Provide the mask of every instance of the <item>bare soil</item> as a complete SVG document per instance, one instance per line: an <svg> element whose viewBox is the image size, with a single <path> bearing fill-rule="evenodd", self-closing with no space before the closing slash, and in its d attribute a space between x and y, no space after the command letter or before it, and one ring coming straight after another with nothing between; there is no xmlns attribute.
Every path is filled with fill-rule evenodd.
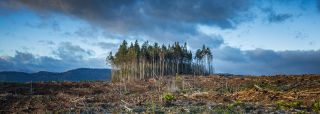
<svg viewBox="0 0 320 114"><path fill-rule="evenodd" d="M210 76L184 76L166 77L155 79L148 79L140 81L130 82L71 82L48 82L26 83L0 83L0 113L128 113L221 113L316 113L320 113L315 104L320 101L320 75L295 75L287 76L283 75L273 76L223 76L214 75Z"/></svg>

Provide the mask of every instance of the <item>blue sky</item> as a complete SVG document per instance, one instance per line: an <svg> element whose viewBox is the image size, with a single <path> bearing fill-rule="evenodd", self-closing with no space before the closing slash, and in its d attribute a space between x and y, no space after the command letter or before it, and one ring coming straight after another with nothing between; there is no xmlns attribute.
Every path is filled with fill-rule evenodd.
<svg viewBox="0 0 320 114"><path fill-rule="evenodd" d="M0 71L10 70L17 71L35 72L44 70L58 72L82 67L97 68L107 68L104 61L108 51L114 51L122 40L135 41L133 40L157 42L168 44L176 41L188 43L188 47L193 50L198 48L205 44L212 48L214 56L216 72L221 73L248 74L258 75L287 74L320 73L320 32L320 0L202 0L198 1L188 0L116 0L112 1L94 0L90 1L64 0L47 1L43 0L5 0L0 2Z"/></svg>

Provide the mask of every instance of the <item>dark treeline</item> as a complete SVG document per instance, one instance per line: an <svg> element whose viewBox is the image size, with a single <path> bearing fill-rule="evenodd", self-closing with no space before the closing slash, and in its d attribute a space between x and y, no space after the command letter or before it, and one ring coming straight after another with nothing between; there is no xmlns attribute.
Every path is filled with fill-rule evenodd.
<svg viewBox="0 0 320 114"><path fill-rule="evenodd" d="M107 62L111 65L112 69L112 80L117 81L122 81L139 80L147 78L157 78L160 76L173 76L178 74L197 75L207 75L213 73L212 60L212 54L209 48L204 45L202 48L197 50L194 57L191 51L187 49L187 44L181 45L177 42L171 45L158 45L158 43L155 43L151 46L148 41L143 43L140 47L139 42L131 43L130 45L124 40L114 55L110 52L109 56L107 58Z"/></svg>

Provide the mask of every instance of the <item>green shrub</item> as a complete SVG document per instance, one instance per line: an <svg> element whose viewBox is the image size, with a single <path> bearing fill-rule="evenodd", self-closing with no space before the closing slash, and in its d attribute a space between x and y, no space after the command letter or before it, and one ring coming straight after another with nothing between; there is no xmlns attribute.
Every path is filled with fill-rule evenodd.
<svg viewBox="0 0 320 114"><path fill-rule="evenodd" d="M277 109L281 109L296 108L300 108L302 104L302 102L300 101L296 101L286 102L282 100L280 100L276 102L277 108Z"/></svg>
<svg viewBox="0 0 320 114"><path fill-rule="evenodd" d="M177 74L176 73L176 77L175 78L177 82L181 82L183 79L183 77Z"/></svg>
<svg viewBox="0 0 320 114"><path fill-rule="evenodd" d="M164 101L164 105L167 106L172 106L173 105L172 102L174 99L174 97L172 93L165 93L163 96Z"/></svg>
<svg viewBox="0 0 320 114"><path fill-rule="evenodd" d="M294 101L290 102L287 104L289 108L297 108L301 107L302 103L301 101Z"/></svg>
<svg viewBox="0 0 320 114"><path fill-rule="evenodd" d="M298 114L306 114L306 112L302 110L301 110L296 113Z"/></svg>
<svg viewBox="0 0 320 114"><path fill-rule="evenodd" d="M217 108L213 110L212 109L211 113L218 114L232 114L235 112L233 111L228 108Z"/></svg>
<svg viewBox="0 0 320 114"><path fill-rule="evenodd" d="M278 101L276 101L277 109L285 109L286 107L286 103L282 100Z"/></svg>
<svg viewBox="0 0 320 114"><path fill-rule="evenodd" d="M312 105L312 109L317 112L318 111L320 111L320 100L315 101Z"/></svg>
<svg viewBox="0 0 320 114"><path fill-rule="evenodd" d="M166 101L170 101L171 102L174 98L173 94L171 93L166 93L165 95L164 93L163 99Z"/></svg>
<svg viewBox="0 0 320 114"><path fill-rule="evenodd" d="M238 100L233 103L227 105L227 108L231 110L238 106L244 106L244 103L242 101Z"/></svg>

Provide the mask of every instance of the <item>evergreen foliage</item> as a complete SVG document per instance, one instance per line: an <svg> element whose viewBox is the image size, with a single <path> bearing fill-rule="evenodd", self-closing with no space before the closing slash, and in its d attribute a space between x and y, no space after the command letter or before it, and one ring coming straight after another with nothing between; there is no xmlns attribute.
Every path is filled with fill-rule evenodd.
<svg viewBox="0 0 320 114"><path fill-rule="evenodd" d="M209 48L203 45L202 49L198 49L194 57L193 56L191 51L187 49L187 44L181 45L177 41L172 45L165 45L159 46L157 42L152 45L150 45L148 41L144 42L140 47L138 40L128 46L128 43L124 40L114 55L110 52L109 56L107 57L107 61L112 67L112 81L122 81L139 80L147 78L157 78L160 76L174 76L178 74L195 75L207 75L213 73L212 60L212 54Z"/></svg>

